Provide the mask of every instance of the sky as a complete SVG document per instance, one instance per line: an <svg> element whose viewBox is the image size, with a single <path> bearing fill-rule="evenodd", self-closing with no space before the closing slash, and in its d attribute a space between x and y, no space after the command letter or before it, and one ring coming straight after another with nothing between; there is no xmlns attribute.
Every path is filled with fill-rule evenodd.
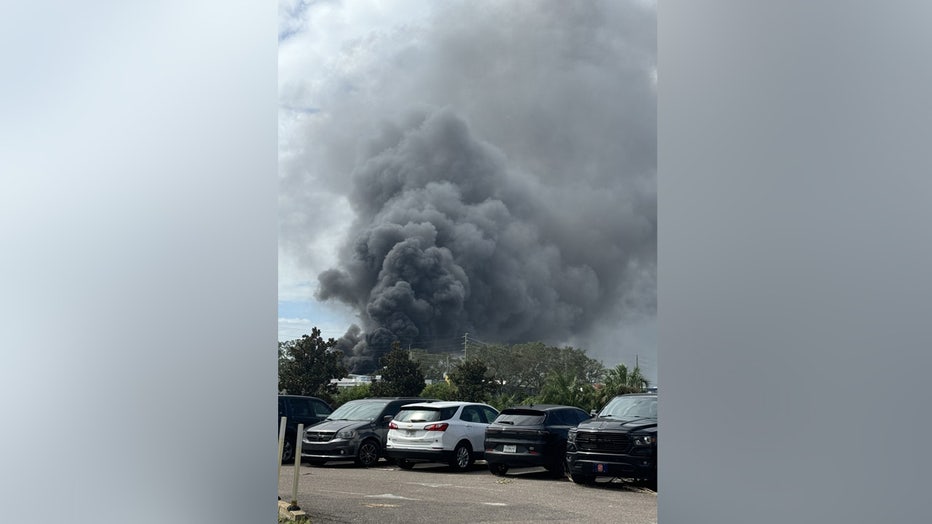
<svg viewBox="0 0 932 524"><path fill-rule="evenodd" d="M608 366L639 363L648 378L656 380L656 93L656 6L646 1L392 1L280 1L279 20L279 340L295 339L318 326L325 337L341 338L341 348L361 370L373 364L391 338L424 347L466 332L491 344L533 341L581 347Z"/></svg>

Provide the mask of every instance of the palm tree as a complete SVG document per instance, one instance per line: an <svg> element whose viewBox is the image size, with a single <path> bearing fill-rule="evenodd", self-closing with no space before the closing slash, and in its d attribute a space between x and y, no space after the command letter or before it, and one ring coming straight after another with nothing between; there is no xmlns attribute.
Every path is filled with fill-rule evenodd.
<svg viewBox="0 0 932 524"><path fill-rule="evenodd" d="M581 381L573 372L566 372L554 371L549 374L536 400L538 403L567 405L579 407L588 411L595 407L595 389L591 384Z"/></svg>
<svg viewBox="0 0 932 524"><path fill-rule="evenodd" d="M634 393L642 391L649 386L649 382L641 373L638 366L629 372L628 368L623 364L619 364L615 368L608 370L605 374L604 383L598 394L600 405L604 405L615 396L630 393Z"/></svg>

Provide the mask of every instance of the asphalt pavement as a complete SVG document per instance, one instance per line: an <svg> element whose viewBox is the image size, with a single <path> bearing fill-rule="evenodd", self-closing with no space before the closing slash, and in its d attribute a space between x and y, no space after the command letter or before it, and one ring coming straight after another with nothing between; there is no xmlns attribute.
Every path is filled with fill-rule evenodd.
<svg viewBox="0 0 932 524"><path fill-rule="evenodd" d="M603 479L595 486L579 486L566 479L554 480L541 468L512 470L503 478L489 473L484 462L477 462L469 472L453 473L445 465L419 464L408 472L383 460L375 468L359 468L348 462L316 466L303 465L299 472L297 505L310 516L310 523L404 522L409 523L492 523L569 522L632 524L657 524L657 494L647 488L619 479ZM293 466L282 466L279 488L281 500L291 501L294 475Z"/></svg>

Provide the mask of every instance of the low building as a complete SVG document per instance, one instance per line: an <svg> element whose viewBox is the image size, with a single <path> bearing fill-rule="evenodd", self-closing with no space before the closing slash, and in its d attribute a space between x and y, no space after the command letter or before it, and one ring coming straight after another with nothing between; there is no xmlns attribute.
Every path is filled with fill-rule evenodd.
<svg viewBox="0 0 932 524"><path fill-rule="evenodd" d="M354 387L357 386L370 384L374 381L380 380L382 376L378 375L374 376L370 375L350 374L349 376L339 379L331 379L331 384L336 384L338 388Z"/></svg>

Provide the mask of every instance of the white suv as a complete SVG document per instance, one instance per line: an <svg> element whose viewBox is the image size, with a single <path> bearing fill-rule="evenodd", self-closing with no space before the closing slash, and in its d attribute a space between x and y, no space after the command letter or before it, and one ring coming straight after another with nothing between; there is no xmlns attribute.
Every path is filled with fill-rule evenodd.
<svg viewBox="0 0 932 524"><path fill-rule="evenodd" d="M446 401L442 402L408 404L403 407L389 424L385 452L386 456L395 460L401 469L411 469L415 462L447 462L454 471L467 470L476 459L482 459L484 455L484 437L486 428L498 415L498 411L487 404L468 402Z"/></svg>

